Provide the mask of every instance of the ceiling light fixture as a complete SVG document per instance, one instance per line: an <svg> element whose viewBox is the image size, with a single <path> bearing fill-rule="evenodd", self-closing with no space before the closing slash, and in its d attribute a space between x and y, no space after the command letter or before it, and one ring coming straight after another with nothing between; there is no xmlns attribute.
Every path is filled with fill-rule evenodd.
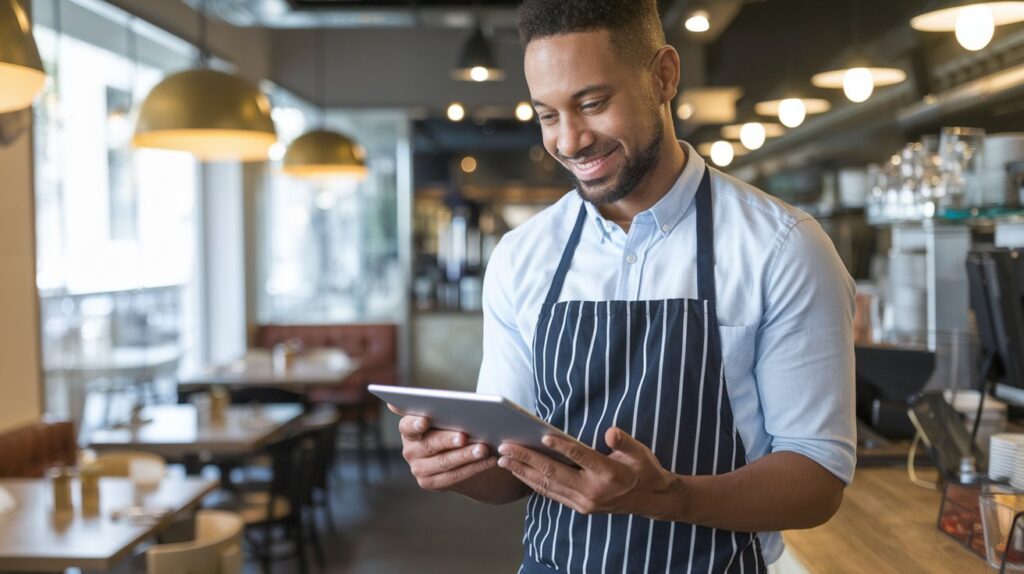
<svg viewBox="0 0 1024 574"><path fill-rule="evenodd" d="M708 12L705 10L696 10L687 18L684 24L685 28L691 32L698 33L707 32L710 28L710 18Z"/></svg>
<svg viewBox="0 0 1024 574"><path fill-rule="evenodd" d="M462 49L458 64L451 74L453 79L464 81L484 82L489 81L499 81L505 79L505 73L496 62L493 56L490 44L484 35L481 27L478 23L474 31Z"/></svg>
<svg viewBox="0 0 1024 574"><path fill-rule="evenodd" d="M319 29L316 36L315 54L317 71L317 96L319 100L319 123L321 127L308 132L295 139L289 146L283 158L282 172L294 177L312 180L343 179L361 181L368 176L365 150L348 136L325 128L325 113L326 99L325 88L326 68L324 62L324 29Z"/></svg>
<svg viewBox="0 0 1024 574"><path fill-rule="evenodd" d="M18 110L31 106L33 101L43 88L46 76L27 14L16 0L0 0L0 113Z"/></svg>
<svg viewBox="0 0 1024 574"><path fill-rule="evenodd" d="M989 44L993 36L995 27L1024 21L1024 1L1003 1L981 2L974 0L952 0L943 2L935 7L912 18L910 23L914 29L927 32L954 32L958 43L966 49L973 51L981 50Z"/></svg>
<svg viewBox="0 0 1024 574"><path fill-rule="evenodd" d="M515 114L517 119L522 122L528 122L532 120L534 116L534 110L531 104L527 102L521 102L516 105Z"/></svg>
<svg viewBox="0 0 1024 574"><path fill-rule="evenodd" d="M462 121L466 115L466 111L463 105L457 102L454 102L447 107L447 116L450 121L457 122Z"/></svg>
<svg viewBox="0 0 1024 574"><path fill-rule="evenodd" d="M733 144L727 141L722 140L718 140L711 145L710 150L710 156L713 163L720 167L726 167L731 164L735 156Z"/></svg>
<svg viewBox="0 0 1024 574"><path fill-rule="evenodd" d="M200 30L200 56L198 68L174 74L164 79L153 88L142 103L136 124L133 145L137 147L186 151L205 161L233 160L248 161L265 161L276 138L269 99L259 89L240 77L208 68L209 55L207 45L205 0L197 11Z"/></svg>

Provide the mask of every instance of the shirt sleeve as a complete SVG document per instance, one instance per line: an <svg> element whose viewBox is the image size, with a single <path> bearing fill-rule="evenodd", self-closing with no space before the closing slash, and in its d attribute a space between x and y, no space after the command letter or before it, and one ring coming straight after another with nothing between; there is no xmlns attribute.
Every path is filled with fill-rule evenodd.
<svg viewBox="0 0 1024 574"><path fill-rule="evenodd" d="M524 339L517 322L511 281L514 276L509 259L507 241L503 238L492 252L485 276L482 295L482 304L484 321L483 336L483 355L476 392L502 396L518 404L531 412L535 412L535 393L532 363L532 349Z"/></svg>
<svg viewBox="0 0 1024 574"><path fill-rule="evenodd" d="M815 220L806 218L793 226L783 240L767 278L764 313L757 334L755 374L764 415L765 429L772 438L772 452L789 451L807 456L848 484L852 479L856 462L855 371L853 328L855 285L841 261L831 241Z"/></svg>

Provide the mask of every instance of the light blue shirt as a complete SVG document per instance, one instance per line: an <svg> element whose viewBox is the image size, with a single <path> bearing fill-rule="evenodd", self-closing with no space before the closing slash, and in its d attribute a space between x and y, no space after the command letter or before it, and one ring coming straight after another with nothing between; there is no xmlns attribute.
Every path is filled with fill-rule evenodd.
<svg viewBox="0 0 1024 574"><path fill-rule="evenodd" d="M726 382L736 425L750 462L773 452L790 451L807 456L848 484L853 478L856 449L853 332L854 284L826 234L811 216L739 180L711 168L714 221L717 301ZM587 202L588 217L559 300L658 300L674 298L697 298L695 196L706 163L688 143L680 142L687 156L686 167L669 192L653 207L635 216L627 234ZM535 408L531 345L540 309L583 201L574 190L524 224L506 234L494 250L488 264L483 291L484 327L483 356L477 392L504 396L530 409ZM775 562L784 550L779 533L760 533L766 561Z"/></svg>

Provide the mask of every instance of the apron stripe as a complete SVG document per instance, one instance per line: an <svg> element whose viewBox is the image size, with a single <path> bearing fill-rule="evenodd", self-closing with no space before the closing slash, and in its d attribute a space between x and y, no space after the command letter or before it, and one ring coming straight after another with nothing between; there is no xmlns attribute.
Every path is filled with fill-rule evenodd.
<svg viewBox="0 0 1024 574"><path fill-rule="evenodd" d="M706 170L696 197L698 298L651 301L557 301L587 220L583 205L543 305L533 343L537 415L605 455L611 452L602 438L611 426L628 430L634 438L648 446L665 469L691 475L709 475L733 471L746 464L746 452L731 411L714 300L714 256L710 180ZM758 535L626 515L602 514L578 517L575 510L533 493L527 505L524 544L526 551L522 574L545 574L551 572L691 572L714 574L722 572L765 573L765 564Z"/></svg>

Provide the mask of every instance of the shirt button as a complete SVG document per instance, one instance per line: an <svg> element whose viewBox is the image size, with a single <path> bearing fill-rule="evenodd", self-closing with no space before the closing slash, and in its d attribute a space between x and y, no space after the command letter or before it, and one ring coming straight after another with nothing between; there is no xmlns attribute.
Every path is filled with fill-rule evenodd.
<svg viewBox="0 0 1024 574"><path fill-rule="evenodd" d="M668 233L670 229L670 225L666 224L661 227L661 228L663 232Z"/></svg>
<svg viewBox="0 0 1024 574"><path fill-rule="evenodd" d="M631 253L626 257L626 261L630 264L632 264L636 263L637 259L636 255Z"/></svg>

